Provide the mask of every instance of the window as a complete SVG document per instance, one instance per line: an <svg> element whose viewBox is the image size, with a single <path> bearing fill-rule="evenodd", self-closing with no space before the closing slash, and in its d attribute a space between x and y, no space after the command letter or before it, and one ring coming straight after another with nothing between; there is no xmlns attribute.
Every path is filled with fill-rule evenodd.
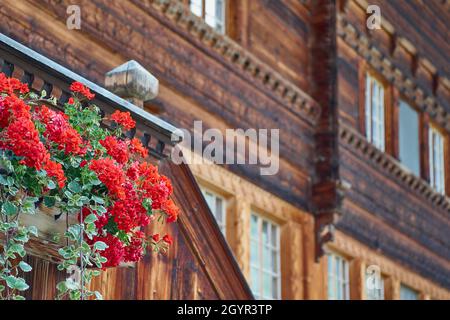
<svg viewBox="0 0 450 320"><path fill-rule="evenodd" d="M225 236L226 233L226 202L224 198L218 195L211 191L202 189L202 192L207 203L217 222L220 229Z"/></svg>
<svg viewBox="0 0 450 320"><path fill-rule="evenodd" d="M419 114L404 101L400 101L399 116L399 160L412 172L417 176L420 176L420 170L419 125Z"/></svg>
<svg viewBox="0 0 450 320"><path fill-rule="evenodd" d="M431 186L435 188L439 193L445 193L445 174L444 151L444 137L437 129L430 125L429 134L429 168L430 182Z"/></svg>
<svg viewBox="0 0 450 320"><path fill-rule="evenodd" d="M221 33L225 33L225 0L190 0L190 4L189 4L191 12L200 17L204 19L206 23Z"/></svg>
<svg viewBox="0 0 450 320"><path fill-rule="evenodd" d="M409 287L405 285L401 284L400 291L400 300L418 300L418 292Z"/></svg>
<svg viewBox="0 0 450 320"><path fill-rule="evenodd" d="M344 258L334 253L327 253L328 265L328 300L348 300L350 296L349 293L349 268L348 261Z"/></svg>
<svg viewBox="0 0 450 320"><path fill-rule="evenodd" d="M369 300L384 300L384 280L382 276L378 274L374 274L372 275L366 274L365 285L366 283L366 299ZM370 275L372 278L368 279Z"/></svg>
<svg viewBox="0 0 450 320"><path fill-rule="evenodd" d="M280 255L279 226L268 220L253 213L251 214L250 257L250 281L251 287L256 299L281 299Z"/></svg>
<svg viewBox="0 0 450 320"><path fill-rule="evenodd" d="M367 140L383 151L385 150L385 122L384 89L381 83L367 73L366 78L365 107L365 128Z"/></svg>

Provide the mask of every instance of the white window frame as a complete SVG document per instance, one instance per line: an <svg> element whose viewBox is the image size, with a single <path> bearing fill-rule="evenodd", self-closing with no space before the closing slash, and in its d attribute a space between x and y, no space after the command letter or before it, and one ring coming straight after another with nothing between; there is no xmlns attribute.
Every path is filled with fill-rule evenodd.
<svg viewBox="0 0 450 320"><path fill-rule="evenodd" d="M350 284L349 265L349 261L344 257L334 252L327 252L327 283L328 287L327 294L329 300L350 300ZM337 270L336 266L339 266L339 274L337 274Z"/></svg>
<svg viewBox="0 0 450 320"><path fill-rule="evenodd" d="M275 300L281 299L281 269L280 246L280 226L273 221L266 218L255 212L251 212L250 220L250 228L251 226L253 217L256 217L257 229L258 234L256 239L250 230L250 250L252 250L252 242L255 243L258 249L257 257L257 265L250 258L250 285L256 299ZM271 259L274 253L276 256L276 266L272 265L270 270L265 268L264 263L264 258L263 253L265 248L270 250ZM264 295L264 274L271 276L271 280L272 296L268 296ZM262 238L263 234L262 230L264 221L268 226L268 239L267 243L264 243ZM254 269L258 275L258 279L252 279L252 273ZM273 295L273 282L276 281L276 295ZM275 230L275 246L273 245L272 240L273 239L272 230ZM258 281L259 292L255 290L255 285L254 281ZM252 257L252 252L249 253Z"/></svg>
<svg viewBox="0 0 450 320"><path fill-rule="evenodd" d="M207 24L222 34L225 34L226 30L226 7L227 9L226 0L189 0L189 7L191 12L203 19ZM216 12L212 13L212 14L206 10L208 7L207 2L215 2L214 8L216 8ZM219 17L217 14L217 8L221 6L221 14ZM209 20L212 19L212 21Z"/></svg>
<svg viewBox="0 0 450 320"><path fill-rule="evenodd" d="M385 114L384 91L384 87L381 82L380 82L368 73L366 75L365 106L365 123L366 139L382 151L385 151Z"/></svg>
<svg viewBox="0 0 450 320"><path fill-rule="evenodd" d="M207 188L205 188L201 187L201 190L204 197L208 205L208 206L213 214L220 229L222 233L226 236L226 221L227 217L226 206L226 198L221 195ZM221 201L222 219L219 219L217 211L216 212L217 206L217 200L220 199ZM208 193L212 197L210 198L208 197ZM212 199L209 202L208 199Z"/></svg>
<svg viewBox="0 0 450 320"><path fill-rule="evenodd" d="M445 155L444 156L445 148L444 144L445 142L445 138L443 134L436 128L430 125L429 130L429 141L428 145L429 157L429 166L430 184L436 191L440 193L445 194Z"/></svg>

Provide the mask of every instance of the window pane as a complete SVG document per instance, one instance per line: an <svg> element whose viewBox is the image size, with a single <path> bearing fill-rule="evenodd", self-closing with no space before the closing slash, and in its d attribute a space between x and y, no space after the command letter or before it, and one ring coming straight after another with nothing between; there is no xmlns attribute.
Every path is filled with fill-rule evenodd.
<svg viewBox="0 0 450 320"><path fill-rule="evenodd" d="M278 284L279 282L277 277L273 277L272 280L272 297L276 299L280 298L279 297L278 288Z"/></svg>
<svg viewBox="0 0 450 320"><path fill-rule="evenodd" d="M416 175L420 177L420 162L419 139L419 114L407 104L401 100L400 104L399 117L399 157L401 162Z"/></svg>
<svg viewBox="0 0 450 320"><path fill-rule="evenodd" d="M276 299L280 297L279 286L280 288L279 245L278 237L279 235L279 230L277 225L266 219L262 218L256 214L252 213L250 226L251 230L250 253L251 267L253 274L257 271L259 272L259 292L255 294L255 298L270 299ZM252 275L252 279L254 279L256 275ZM255 290L253 284L251 290Z"/></svg>
<svg viewBox="0 0 450 320"><path fill-rule="evenodd" d="M349 299L349 293L348 270L348 263L345 259L340 256L333 253L328 253L328 299L332 300L333 299L342 300Z"/></svg>
<svg viewBox="0 0 450 320"><path fill-rule="evenodd" d="M416 291L409 287L402 284L400 290L400 299L403 300L417 300L418 298L418 294Z"/></svg>
<svg viewBox="0 0 450 320"><path fill-rule="evenodd" d="M256 216L252 214L251 217L251 237L257 239L258 239L258 220L257 216Z"/></svg>
<svg viewBox="0 0 450 320"><path fill-rule="evenodd" d="M200 17L202 17L202 0L190 0L190 8L191 12Z"/></svg>
<svg viewBox="0 0 450 320"><path fill-rule="evenodd" d="M430 126L429 135L429 146L430 176L430 182L431 186L435 188L437 192L445 193L445 184L444 151L444 138L441 133L434 128Z"/></svg>
<svg viewBox="0 0 450 320"><path fill-rule="evenodd" d="M258 242L254 240L251 240L250 253L250 260L252 264L259 265L260 261L259 263L258 243Z"/></svg>
<svg viewBox="0 0 450 320"><path fill-rule="evenodd" d="M272 295L272 276L268 273L263 273L263 294L264 298L274 298Z"/></svg>
<svg viewBox="0 0 450 320"><path fill-rule="evenodd" d="M250 273L251 279L250 283L251 283L252 290L255 295L259 294L260 290L259 284L260 282L259 275L259 271L257 268L251 267Z"/></svg>
<svg viewBox="0 0 450 320"><path fill-rule="evenodd" d="M272 262L271 252L272 250L268 246L264 246L263 249L263 269L268 271L272 271L272 266L271 262Z"/></svg>
<svg viewBox="0 0 450 320"><path fill-rule="evenodd" d="M208 190L202 190L202 192L208 205L216 220L223 234L227 233L226 232L226 211L225 207L226 203L224 198L217 194Z"/></svg>
<svg viewBox="0 0 450 320"><path fill-rule="evenodd" d="M223 216L223 203L222 198L217 197L216 200L216 205L215 214L217 221L219 221L221 225L222 224L224 223Z"/></svg>
<svg viewBox="0 0 450 320"><path fill-rule="evenodd" d="M366 136L369 141L382 151L385 149L385 131L384 124L385 126L384 115L384 89L381 83L375 80L374 78L367 74L366 77L365 118L366 128Z"/></svg>
<svg viewBox="0 0 450 320"><path fill-rule="evenodd" d="M269 243L269 229L267 221L263 221L262 224L262 243L265 244Z"/></svg>

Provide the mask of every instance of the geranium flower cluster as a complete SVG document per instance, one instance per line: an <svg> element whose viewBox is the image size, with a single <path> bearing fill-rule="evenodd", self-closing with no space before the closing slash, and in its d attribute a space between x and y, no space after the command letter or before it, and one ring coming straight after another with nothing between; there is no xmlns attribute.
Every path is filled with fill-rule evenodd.
<svg viewBox="0 0 450 320"><path fill-rule="evenodd" d="M58 191L62 198L76 193L87 198L94 196L104 204L101 214L90 205L83 205L79 219L95 214L96 235L85 239L91 245L102 240L108 247L100 254L108 260L101 267L114 267L123 262L137 262L143 257L146 247L150 245L154 250L165 250L173 241L169 235L162 236L155 234L147 237L144 228L154 220L163 220L168 223L176 221L180 211L171 198L173 188L168 178L158 172L158 168L147 161L148 152L139 139L124 138L123 131L134 129L136 124L129 112L116 111L109 117L117 126L111 131L92 124L92 117L85 120L79 115L86 111L80 106L83 100L91 100L96 96L85 86L77 81L70 86L73 94L66 105L64 112L57 111L43 103L36 103L39 99L31 99L28 87L17 79L9 78L0 72L0 150L11 152L18 166L24 166L46 174L60 188L51 194L54 196ZM91 172L100 182L89 185L89 194L84 194L83 179ZM90 110L94 110L95 106L89 106ZM81 183L80 187L73 186ZM51 192L45 188L44 192Z"/></svg>

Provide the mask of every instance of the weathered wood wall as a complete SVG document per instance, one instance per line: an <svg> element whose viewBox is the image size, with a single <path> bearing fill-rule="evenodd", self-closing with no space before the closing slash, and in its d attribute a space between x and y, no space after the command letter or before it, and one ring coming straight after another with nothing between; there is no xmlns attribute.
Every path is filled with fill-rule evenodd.
<svg viewBox="0 0 450 320"><path fill-rule="evenodd" d="M169 9L160 9L157 5L158 1L110 1L100 0L79 2L82 14L81 30L68 30L65 25L67 6L72 2L51 0L37 1L16 1L6 0L0 11L3 23L0 27L0 31L8 35L98 83L103 83L105 73L114 67L130 59L137 60L161 81L161 89L158 98L151 102L166 110L160 117L180 127L193 128L193 120L201 118L205 129L212 127L221 129L230 128L277 128L281 130L280 149L280 169L277 176L261 176L256 166L229 166L230 170L258 184L302 208L307 208L307 200L310 190L310 177L314 170L311 158L314 147L314 124L318 107L312 99L301 93L290 92L296 84L277 79L276 71L263 73L269 67L255 58L249 59L252 64L256 61L256 69L253 73L242 67L240 60L230 59L231 49L219 49L199 38L194 27L190 29L170 16ZM305 49L298 61L305 68L307 52L303 40L299 40L302 44L294 49L299 52ZM302 75L304 70L286 63L289 68L298 69L298 75ZM254 37L261 32L257 29L253 29ZM271 12L272 19L281 19ZM282 53L284 57L291 59L289 54ZM304 75L297 79L307 79ZM262 45L260 38L258 46Z"/></svg>
<svg viewBox="0 0 450 320"><path fill-rule="evenodd" d="M390 158L364 142L361 124L361 111L364 104L364 78L366 70L374 70L399 92L394 98L404 97L419 109L444 127L449 124L445 111L434 112L435 109L450 111L450 90L445 88L449 73L448 54L449 50L448 27L445 23L450 17L440 1L421 2L417 1L370 1L380 6L383 21L382 29L368 30L366 26L367 15L362 1L350 0L341 2L337 25L338 35L337 65L338 69L338 104L340 127L340 177L352 186L345 194L342 219L338 224L338 228L362 242L429 278L447 287L450 285L450 232L449 207L443 198L429 195L434 193L419 179L412 178ZM392 109L387 109L387 121L392 121ZM388 133L388 139L396 139L395 130ZM388 90L385 95L393 95Z"/></svg>

